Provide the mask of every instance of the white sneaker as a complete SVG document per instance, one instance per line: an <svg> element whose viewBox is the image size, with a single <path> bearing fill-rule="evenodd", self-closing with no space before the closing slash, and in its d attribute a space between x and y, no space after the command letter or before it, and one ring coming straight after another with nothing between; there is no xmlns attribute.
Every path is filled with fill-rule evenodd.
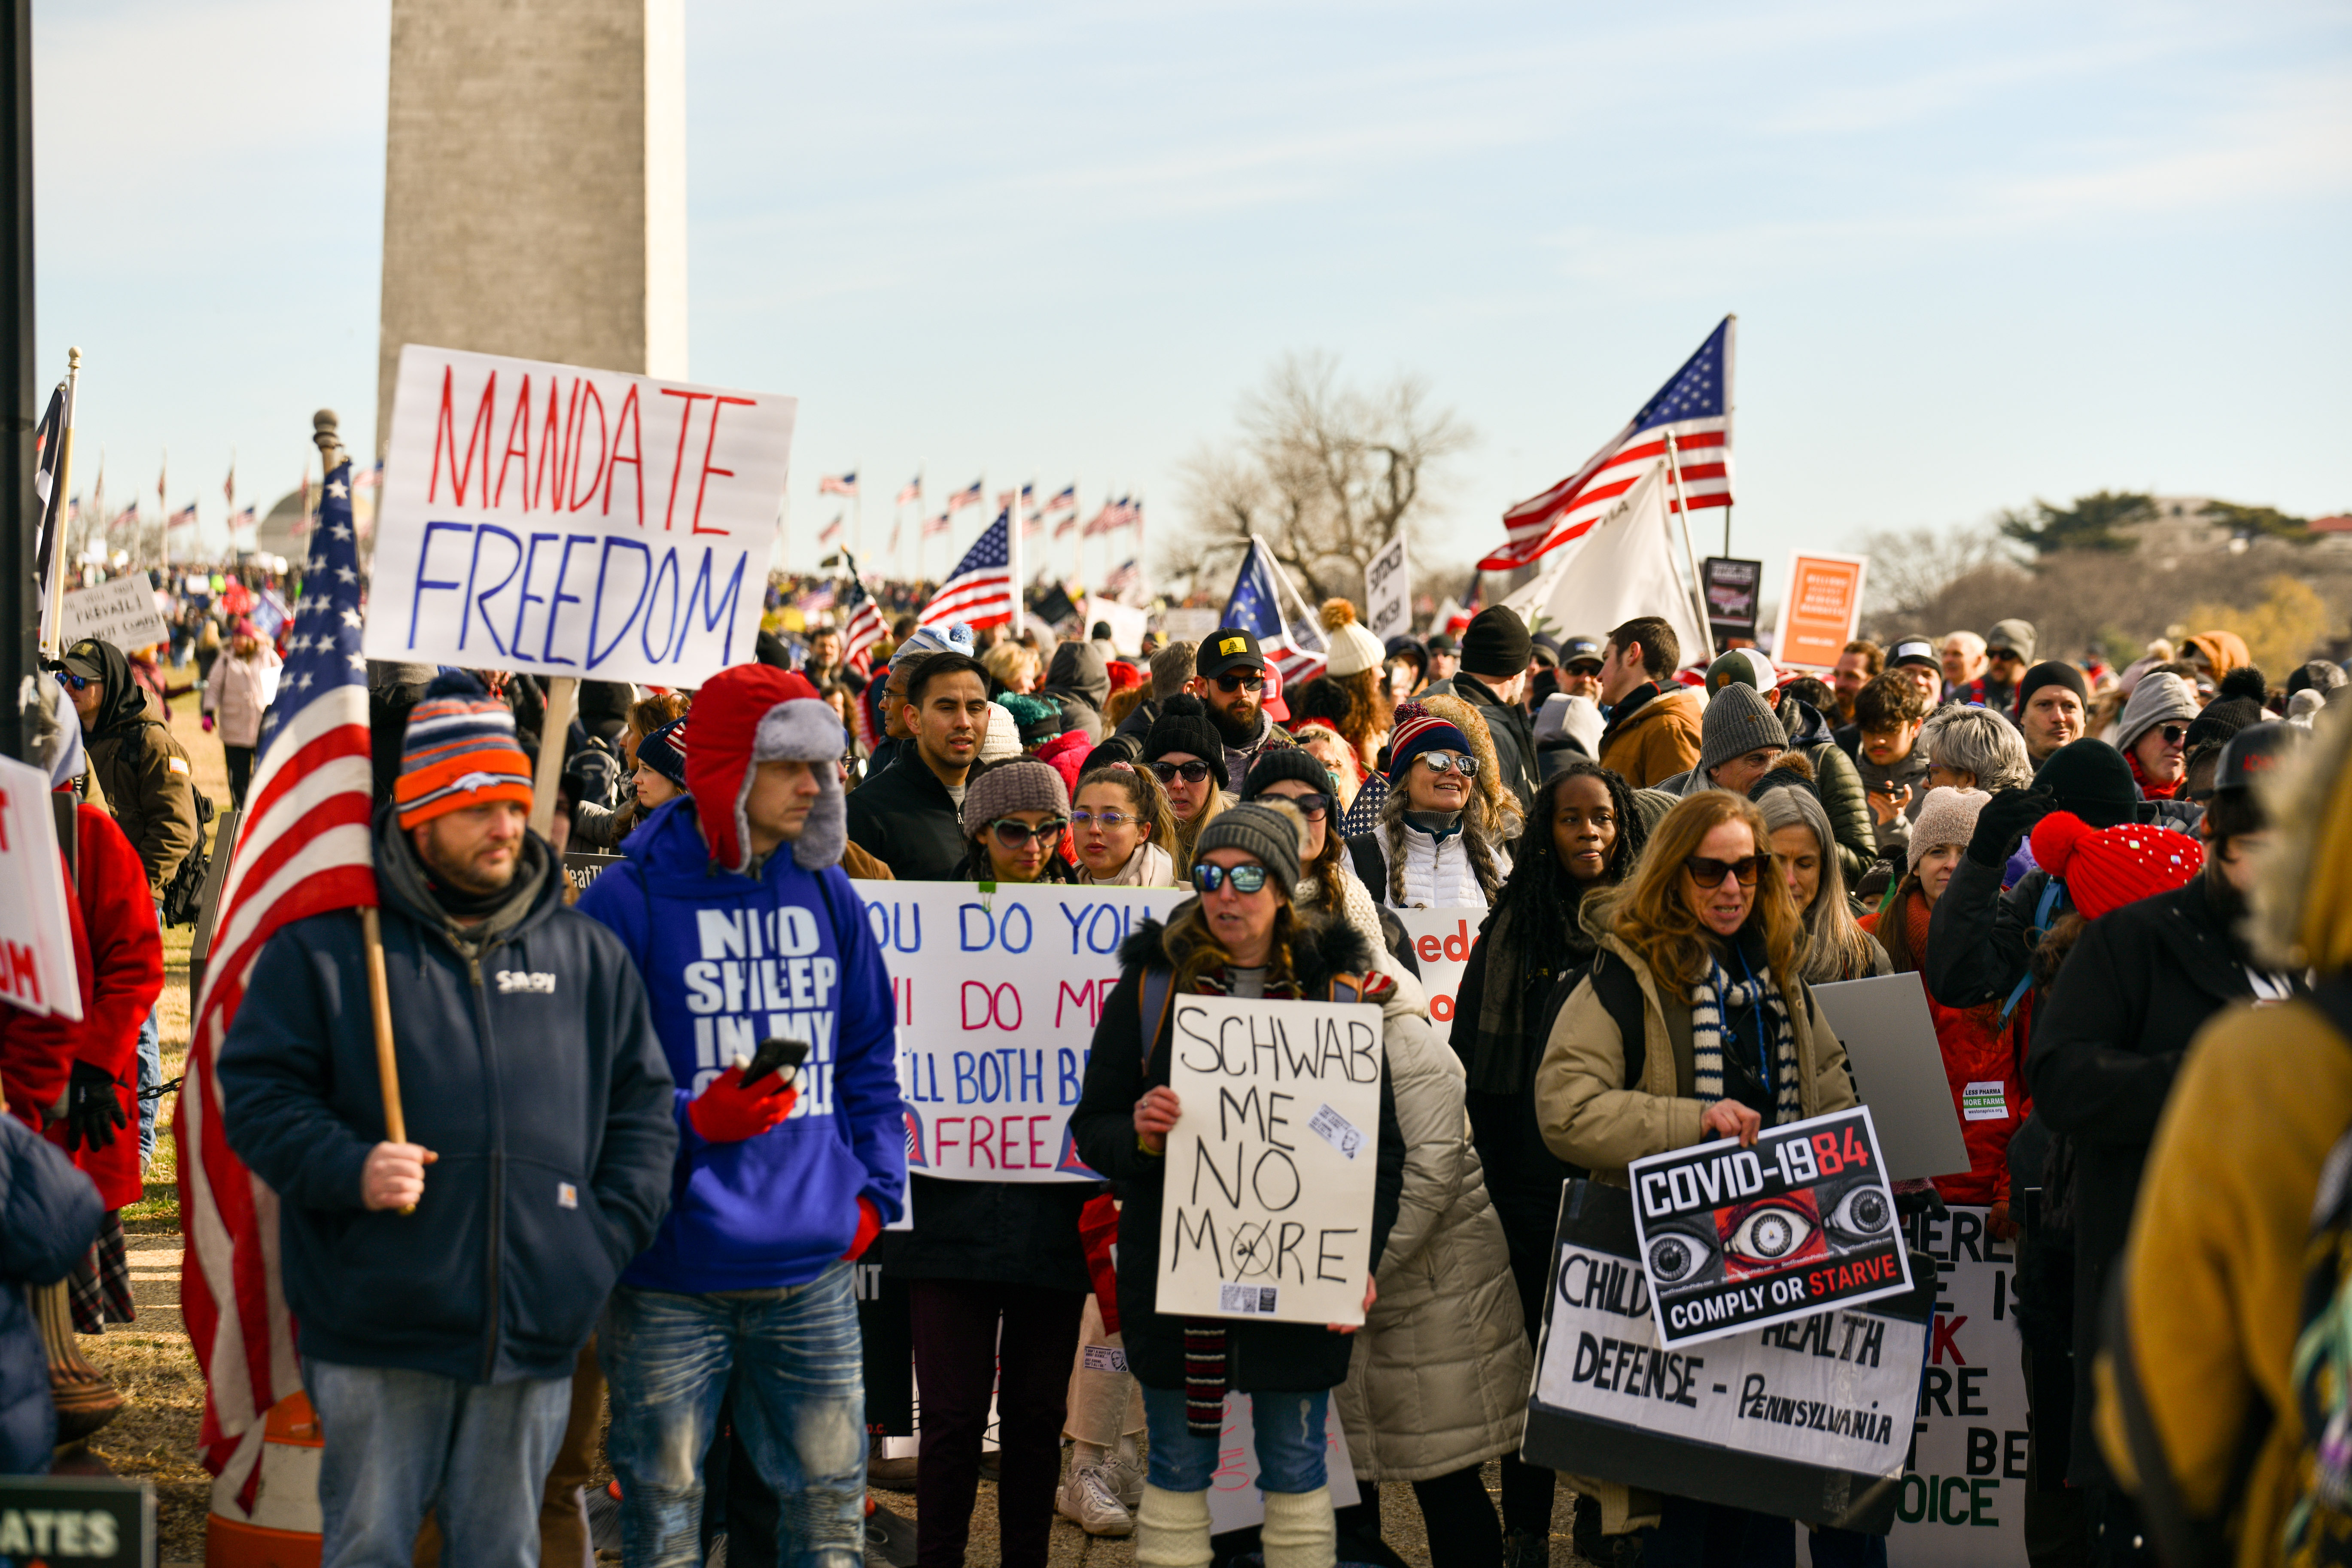
<svg viewBox="0 0 2352 1568"><path fill-rule="evenodd" d="M1139 1505L1147 1476L1147 1467L1133 1436L1123 1437L1118 1447L1109 1451L1102 1466L1106 1477L1121 1503L1131 1511Z"/></svg>
<svg viewBox="0 0 2352 1568"><path fill-rule="evenodd" d="M1103 1466L1072 1469L1056 1496L1056 1511L1078 1524L1088 1535L1122 1538L1133 1533L1134 1517L1120 1499L1115 1479Z"/></svg>

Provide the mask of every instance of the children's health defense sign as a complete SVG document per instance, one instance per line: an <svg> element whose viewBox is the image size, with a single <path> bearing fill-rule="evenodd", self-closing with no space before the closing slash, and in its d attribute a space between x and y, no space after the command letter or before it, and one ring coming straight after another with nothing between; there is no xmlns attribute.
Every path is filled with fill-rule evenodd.
<svg viewBox="0 0 2352 1568"><path fill-rule="evenodd" d="M1380 1093L1384 1060L1382 1014L1379 1005L1183 995L1174 1001L1170 1048L1171 1084L1182 1108L1167 1144L1156 1307L1167 1314L1360 1325L1370 1262L1371 1212L1379 1150Z"/></svg>
<svg viewBox="0 0 2352 1568"><path fill-rule="evenodd" d="M918 1173L950 1179L1008 1182L1099 1181L1073 1152L1066 1122L1078 1100L1096 1026L1119 978L1118 945L1146 918L1162 918L1189 894L1184 889L1001 885L987 894L972 884L919 882L859 883L867 919L891 972L901 1089L908 1107L908 1164Z"/></svg>
<svg viewBox="0 0 2352 1568"><path fill-rule="evenodd" d="M766 567L787 479L796 399L656 380L651 377L408 344L402 353L373 555L364 649L369 658L668 685L697 685L721 668L751 658L762 606Z"/></svg>
<svg viewBox="0 0 2352 1568"><path fill-rule="evenodd" d="M1726 1138L1633 1162L1627 1168L1641 1251L1654 1304L1661 1343L1680 1347L1905 1292L1910 1286L1907 1258L1867 1108L1859 1107L1769 1129L1750 1149Z"/></svg>

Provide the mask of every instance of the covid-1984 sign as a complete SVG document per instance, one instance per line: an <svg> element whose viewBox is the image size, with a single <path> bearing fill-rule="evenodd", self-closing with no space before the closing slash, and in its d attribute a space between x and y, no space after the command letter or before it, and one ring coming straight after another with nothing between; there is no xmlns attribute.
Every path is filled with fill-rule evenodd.
<svg viewBox="0 0 2352 1568"><path fill-rule="evenodd" d="M1628 1166L1642 1261L1649 1278L1661 1343L1678 1347L1898 1294L1910 1288L1907 1260L1868 1110L1859 1107L1766 1130L1750 1148L1726 1139L1643 1159Z"/></svg>

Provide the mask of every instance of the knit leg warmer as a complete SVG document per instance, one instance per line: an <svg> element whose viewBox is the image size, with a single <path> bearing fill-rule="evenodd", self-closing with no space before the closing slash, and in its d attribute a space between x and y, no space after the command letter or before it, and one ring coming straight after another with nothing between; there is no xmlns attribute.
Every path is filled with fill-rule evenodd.
<svg viewBox="0 0 2352 1568"><path fill-rule="evenodd" d="M1137 1512L1134 1559L1139 1568L1207 1568L1213 1561L1208 1492L1171 1492L1146 1483ZM1322 1562L1328 1565L1332 1560L1328 1548Z"/></svg>
<svg viewBox="0 0 2352 1568"><path fill-rule="evenodd" d="M1336 1557L1336 1527L1332 1502L1328 1486L1305 1493L1264 1492L1265 1518L1260 1535L1265 1568L1333 1568Z"/></svg>

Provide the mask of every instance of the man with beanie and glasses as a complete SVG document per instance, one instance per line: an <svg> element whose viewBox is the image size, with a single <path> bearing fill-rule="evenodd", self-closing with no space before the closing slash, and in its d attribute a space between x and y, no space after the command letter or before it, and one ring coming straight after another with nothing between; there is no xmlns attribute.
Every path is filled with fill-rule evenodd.
<svg viewBox="0 0 2352 1568"><path fill-rule="evenodd" d="M2194 688L2181 677L2166 670L2148 674L2136 685L2116 724L2112 742L2126 760L2134 781L2146 799L2170 800L2178 794L2186 776L2186 749L2189 727L2201 713Z"/></svg>
<svg viewBox="0 0 2352 1568"><path fill-rule="evenodd" d="M1535 769L1536 745L1531 723L1524 704L1534 641L1517 610L1495 605L1474 617L1462 640L1459 672L1449 679L1433 683L1425 695L1454 693L1472 704L1486 722L1505 786L1519 799L1523 812L1531 810L1537 781Z"/></svg>
<svg viewBox="0 0 2352 1568"><path fill-rule="evenodd" d="M904 1206L905 1107L898 1085L888 973L859 900L838 864L847 835L838 760L846 738L836 716L803 678L755 663L723 669L697 693L686 763L688 794L658 808L626 843L626 861L596 879L578 908L610 929L638 965L676 1089L667 1107L676 1123L672 1211L614 1289L598 1340L613 1402L609 1449L621 1490L623 1552L635 1568L682 1568L701 1562L702 1468L722 1396L730 1393L738 1447L767 1489L782 1500L772 1562L856 1561L862 1550L866 1455L861 1348L851 1264ZM771 1042L798 1045L776 1066Z"/></svg>
<svg viewBox="0 0 2352 1568"><path fill-rule="evenodd" d="M635 965L608 931L562 904L565 879L550 846L525 828L532 783L509 710L467 673L440 675L409 715L398 783L373 821L376 891L407 1142L387 1142L360 910L341 908L285 925L261 951L217 1062L224 1130L232 1148L278 1195L284 1289L323 1441L318 1480L326 1563L406 1563L428 1508L434 1509L451 1562L525 1562L539 1556L541 1491L570 1415L574 1365L615 1278L653 1237L671 1195L673 1086Z"/></svg>
<svg viewBox="0 0 2352 1568"><path fill-rule="evenodd" d="M1267 679L1266 662L1255 637L1242 626L1221 626L1198 647L1196 674L1185 689L1204 702L1208 718L1222 741L1225 774L1233 782L1245 777L1251 764L1265 748L1296 743L1264 709Z"/></svg>

